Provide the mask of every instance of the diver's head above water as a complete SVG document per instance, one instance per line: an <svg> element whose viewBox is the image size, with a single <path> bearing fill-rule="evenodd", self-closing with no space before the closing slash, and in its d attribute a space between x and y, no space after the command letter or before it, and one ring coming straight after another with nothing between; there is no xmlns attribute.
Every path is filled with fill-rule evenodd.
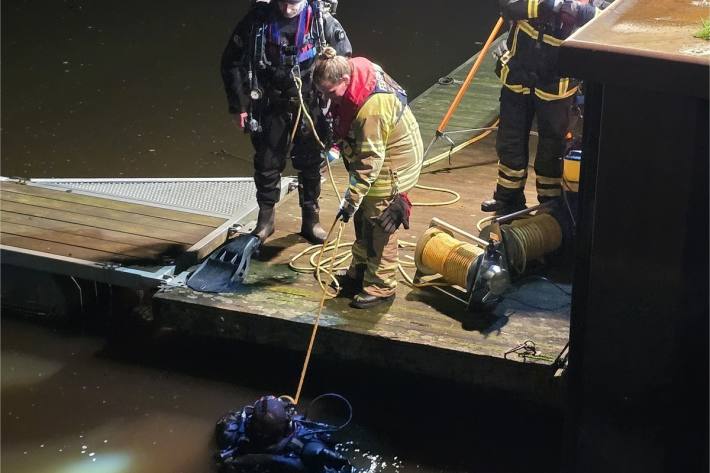
<svg viewBox="0 0 710 473"><path fill-rule="evenodd" d="M293 430L293 426L291 414L287 410L285 402L280 399L273 396L263 396L253 405L253 412L247 425L247 433L252 442L264 447L272 445L277 443L291 434Z"/></svg>
<svg viewBox="0 0 710 473"><path fill-rule="evenodd" d="M282 15L287 18L292 18L296 16L301 13L305 7L307 2L306 0L278 0L277 3L279 9Z"/></svg>

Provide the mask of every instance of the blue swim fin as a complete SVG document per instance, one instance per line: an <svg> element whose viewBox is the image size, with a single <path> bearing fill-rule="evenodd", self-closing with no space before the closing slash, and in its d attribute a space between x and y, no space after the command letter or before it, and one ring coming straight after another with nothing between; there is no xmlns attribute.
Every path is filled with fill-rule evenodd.
<svg viewBox="0 0 710 473"><path fill-rule="evenodd" d="M254 235L242 235L228 242L216 250L205 259L187 280L187 286L194 290L202 292L223 293L235 292L247 275L251 258L260 246L260 240Z"/></svg>

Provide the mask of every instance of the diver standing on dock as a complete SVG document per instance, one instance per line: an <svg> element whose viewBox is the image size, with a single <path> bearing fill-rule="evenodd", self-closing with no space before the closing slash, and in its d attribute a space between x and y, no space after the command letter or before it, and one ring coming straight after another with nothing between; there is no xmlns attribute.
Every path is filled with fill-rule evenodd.
<svg viewBox="0 0 710 473"><path fill-rule="evenodd" d="M319 199L321 188L321 152L308 120L302 116L301 99L313 119L315 127L321 135L326 125L312 86L311 74L318 50L326 44L333 46L339 54L351 55L351 46L343 27L328 11L323 11L324 5L330 5L331 12L336 2L301 0L260 0L253 3L252 8L238 24L230 37L222 57L221 70L230 112L237 127L249 132L255 149L254 162L254 174L259 212L257 224L252 233L263 242L274 232L275 204L279 201L281 175L289 156L298 174L299 201L302 211L301 235L312 243L322 243L327 234L319 222Z"/></svg>
<svg viewBox="0 0 710 473"><path fill-rule="evenodd" d="M357 308L367 308L394 300L397 281L396 274L398 263L398 230L401 225L408 229L411 204L406 193L417 184L423 161L423 147L417 122L407 103L406 92L378 66L363 57L349 59L338 55L334 49L327 47L319 57L314 68L314 81L317 88L332 104L329 112L334 120L334 132L341 145L342 155L349 173L348 187L342 200L338 216L346 223L352 216L357 236L352 248L352 262L347 271L337 276L343 290L361 290L353 299L351 306Z"/></svg>
<svg viewBox="0 0 710 473"><path fill-rule="evenodd" d="M579 84L577 80L559 75L557 63L559 46L573 31L593 18L599 10L587 0L499 0L504 19L511 22L506 51L499 58L495 70L503 85L500 97L500 121L497 135L496 148L499 160L497 185L493 198L482 202L481 210L505 215L525 208L524 190L526 182L529 157L528 143L533 117L537 116L538 142L535 164L537 195L541 203L561 196L562 159L565 149L565 139L570 123L570 109Z"/></svg>

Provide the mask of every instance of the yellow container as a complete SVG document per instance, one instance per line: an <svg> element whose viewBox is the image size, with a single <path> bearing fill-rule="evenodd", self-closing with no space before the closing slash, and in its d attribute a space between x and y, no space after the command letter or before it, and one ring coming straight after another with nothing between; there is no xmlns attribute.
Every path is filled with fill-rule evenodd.
<svg viewBox="0 0 710 473"><path fill-rule="evenodd" d="M578 192L580 176L581 156L581 151L577 150L572 150L565 157L563 163L563 180L567 189L573 192Z"/></svg>

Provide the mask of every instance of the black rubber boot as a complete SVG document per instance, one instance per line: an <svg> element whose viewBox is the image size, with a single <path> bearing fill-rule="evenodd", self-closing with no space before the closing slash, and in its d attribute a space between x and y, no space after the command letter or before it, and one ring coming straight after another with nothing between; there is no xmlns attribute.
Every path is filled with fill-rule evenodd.
<svg viewBox="0 0 710 473"><path fill-rule="evenodd" d="M333 281L330 286L334 289L339 287L340 291L338 295L342 297L352 297L356 294L362 291L363 285L363 280L365 269L364 265L357 267L357 275L354 279L348 275L348 269L342 269L333 273L333 275L338 282L337 286Z"/></svg>
<svg viewBox="0 0 710 473"><path fill-rule="evenodd" d="M317 207L310 205L304 205L302 208L302 218L301 235L312 244L322 244L327 236L327 233L320 224L319 219L319 210Z"/></svg>
<svg viewBox="0 0 710 473"><path fill-rule="evenodd" d="M258 218L256 226L251 234L258 237L262 244L270 236L274 233L275 210L273 205L264 205L260 204Z"/></svg>
<svg viewBox="0 0 710 473"><path fill-rule="evenodd" d="M526 207L524 198L517 198L510 200L504 200L494 197L491 199L486 200L481 203L481 210L484 212L495 212L496 216L506 215L525 209Z"/></svg>
<svg viewBox="0 0 710 473"><path fill-rule="evenodd" d="M497 209L498 202L496 199L492 198L481 202L481 210L484 212L493 212Z"/></svg>
<svg viewBox="0 0 710 473"><path fill-rule="evenodd" d="M484 212L495 212L495 216L501 216L506 215L525 209L526 207L524 203L516 202L512 202L500 201L495 199L492 199L481 202L481 210Z"/></svg>
<svg viewBox="0 0 710 473"><path fill-rule="evenodd" d="M395 297L394 293L392 296L380 297L374 296L363 292L358 294L357 294L349 305L354 308L361 309L365 309L374 307L383 304L391 304Z"/></svg>

